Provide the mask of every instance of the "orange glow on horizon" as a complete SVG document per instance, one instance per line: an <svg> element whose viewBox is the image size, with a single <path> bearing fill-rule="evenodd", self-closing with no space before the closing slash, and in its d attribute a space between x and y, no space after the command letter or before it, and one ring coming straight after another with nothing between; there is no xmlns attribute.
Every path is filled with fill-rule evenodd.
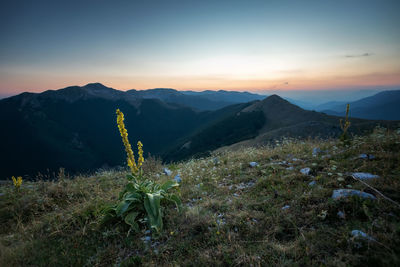
<svg viewBox="0 0 400 267"><path fill-rule="evenodd" d="M362 75L348 76L333 75L323 77L291 76L280 79L231 79L230 77L216 76L195 76L173 77L116 77L112 76L106 77L94 76L89 78L71 77L54 77L50 80L40 79L33 77L20 78L18 84L13 81L11 76L9 80L3 80L0 85L0 93L12 95L20 93L24 91L33 92L41 92L50 89L58 89L70 86L77 85L82 86L88 83L99 82L106 86L125 91L131 89L142 90L156 88L171 88L179 90L190 90L195 91L212 90L245 91L258 92L272 90L283 91L306 90L335 90L358 89L387 86L400 86L400 71L395 73L374 73Z"/></svg>

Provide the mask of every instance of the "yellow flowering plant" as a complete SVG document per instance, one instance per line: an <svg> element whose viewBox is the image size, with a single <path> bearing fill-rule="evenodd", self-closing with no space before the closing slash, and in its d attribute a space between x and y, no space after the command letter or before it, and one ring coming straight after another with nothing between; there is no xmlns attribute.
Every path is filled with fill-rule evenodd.
<svg viewBox="0 0 400 267"><path fill-rule="evenodd" d="M21 176L20 176L16 178L13 176L12 177L13 183L15 188L18 190L22 184L22 180L23 181Z"/></svg>
<svg viewBox="0 0 400 267"><path fill-rule="evenodd" d="M340 126L343 132L342 133L340 137L340 141L342 141L344 145L349 145L350 143L350 139L347 131L351 124L349 120L349 114L350 104L347 104L346 109L346 111L345 120L340 119Z"/></svg>
<svg viewBox="0 0 400 267"><path fill-rule="evenodd" d="M166 202L173 202L179 209L181 206L181 199L170 191L179 186L177 182L172 180L168 181L161 185L147 178L143 172L142 167L144 162L143 151L143 145L139 140L137 144L138 150L138 159L136 163L134 155L128 139L128 133L125 127L124 120L124 114L118 109L116 110L118 127L127 156L127 163L132 174L127 175L128 182L120 193L119 197L119 201L116 205L109 207L105 210L106 214L106 219L114 218L123 220L127 224L134 230L139 231L139 223L147 223L154 234L159 234L163 228L162 217L162 204Z"/></svg>

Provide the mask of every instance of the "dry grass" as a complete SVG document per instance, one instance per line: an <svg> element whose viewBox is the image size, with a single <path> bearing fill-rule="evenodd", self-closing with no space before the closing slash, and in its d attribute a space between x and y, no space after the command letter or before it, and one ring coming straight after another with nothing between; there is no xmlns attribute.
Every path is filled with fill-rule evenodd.
<svg viewBox="0 0 400 267"><path fill-rule="evenodd" d="M158 239L147 242L143 238L148 235L145 228L139 233L127 235L127 229L123 224L111 225L101 224L101 209L115 200L124 182L125 172L104 172L88 177L62 178L56 181L24 182L20 193L15 193L11 185L2 186L0 200L0 266L53 266L168 265L230 265L234 266L285 265L320 265L337 266L360 265L394 266L400 264L400 209L379 196L376 201L364 200L355 197L339 201L331 200L332 190L340 188L352 188L375 194L369 188L348 176L348 172L369 172L380 175L380 179L367 183L395 201L400 202L400 134L393 132L389 133L382 129L377 129L372 136L354 138L350 147L343 147L334 140L311 140L305 141L285 140L273 147L251 148L216 154L208 158L196 159L168 166L173 172L172 177L162 174L162 166L158 160L149 160L146 172L154 179L166 181L179 173L183 180L180 192L185 207L180 214L172 205L164 210L165 220L164 234ZM358 240L351 237L350 232L355 229L362 230L377 241ZM358 159L360 153L373 154L376 158L372 160ZM314 146L326 151L313 158L312 153ZM305 167L311 168L311 175L302 175L299 170ZM344 212L346 217L342 219L337 216L338 211ZM258 162L258 166L253 168L248 165L252 161ZM316 186L309 186L310 181L316 181ZM288 204L290 208L282 210Z"/></svg>

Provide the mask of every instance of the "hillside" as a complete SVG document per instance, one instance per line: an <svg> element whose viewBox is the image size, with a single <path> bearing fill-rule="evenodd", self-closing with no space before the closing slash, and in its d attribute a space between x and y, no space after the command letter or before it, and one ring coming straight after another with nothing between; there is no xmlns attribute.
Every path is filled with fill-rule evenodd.
<svg viewBox="0 0 400 267"><path fill-rule="evenodd" d="M210 157L192 160L168 166L162 166L160 162L149 160L145 161L144 171L152 180L167 181L179 173L182 179L180 194L184 207L180 214L172 205L164 210L164 230L160 238L154 238L145 227L137 233L128 230L123 224L111 225L102 224L102 210L108 203L114 203L122 186L126 183L125 172L105 171L89 176L66 177L61 171L57 181L23 182L21 192L15 192L10 182L1 184L0 189L0 266L159 266L172 265L293 266L398 266L400 262L400 210L399 206L400 198L400 131L392 132L378 127L372 135L355 138L349 147L343 147L334 139L324 141L318 140L299 141L287 138L275 146L242 149L215 154ZM363 197L372 195L372 199L355 196L335 200L331 197L336 189L347 189L360 190ZM361 182L351 177L353 172L368 172L379 177ZM172 171L171 177L162 173L163 167L167 167ZM249 166L250 162L256 162L255 167Z"/></svg>
<svg viewBox="0 0 400 267"><path fill-rule="evenodd" d="M202 128L185 138L174 148L168 151L162 157L166 159L184 159L194 155L207 155L210 151L227 145L231 148L245 146L256 146L269 144L286 137L300 138L302 139L319 137L320 138L338 137L342 133L339 122L341 117L332 116L318 112L305 110L276 95L272 95L261 101L254 101L244 108L235 114L217 121L207 127ZM350 118L352 125L349 130L351 134L363 134L371 131L375 126L380 125L393 128L398 124L396 122L374 121Z"/></svg>
<svg viewBox="0 0 400 267"><path fill-rule="evenodd" d="M157 95L178 94L173 90L133 91L122 92L95 82L82 87L74 86L58 90L49 90L38 94L26 93L0 100L0 123L5 130L0 132L0 148L3 152L0 157L3 166L0 171L0 180L15 175L27 175L33 178L39 173L49 175L64 167L67 173L90 172L100 168L106 168L125 165L125 157L122 151L115 119L115 110L119 107L125 114L128 129L132 129L131 141L135 143L140 140L145 144L146 150L149 154L161 158L166 162L172 162L193 157L203 156L216 149L225 146L266 144L284 136L300 138L317 137L336 137L341 131L339 127L339 118L321 113L304 110L275 95L256 101L235 104L213 111L197 111L186 105L165 102L157 98L148 98ZM369 121L351 118L351 133L360 134L371 130L377 125L394 128L396 122ZM240 96L253 97L251 94L221 91L215 92L205 91L187 97L198 98L197 94L204 95L222 96L236 102Z"/></svg>
<svg viewBox="0 0 400 267"><path fill-rule="evenodd" d="M381 120L400 120L400 90L394 90L392 91L384 91L376 94L372 96L360 99L356 101L350 102L351 110L351 116L358 118ZM318 107L318 110L332 115L343 116L345 111L346 103L335 105L322 105Z"/></svg>
<svg viewBox="0 0 400 267"><path fill-rule="evenodd" d="M140 139L146 146L146 151L154 155L159 155L183 136L189 135L200 126L240 110L244 107L235 105L213 112L197 112L188 107L168 104L157 99L144 99L98 84L90 84L83 87L74 86L58 90L51 90L38 94L26 93L6 99L0 100L0 123L5 131L0 131L0 146L2 167L0 173L0 179L14 175L35 175L39 172L49 174L56 172L61 167L72 173L77 172L92 171L101 167L124 165L125 157L121 147L118 130L116 124L115 110L119 108L125 112L129 129L134 129L130 138L135 142Z"/></svg>

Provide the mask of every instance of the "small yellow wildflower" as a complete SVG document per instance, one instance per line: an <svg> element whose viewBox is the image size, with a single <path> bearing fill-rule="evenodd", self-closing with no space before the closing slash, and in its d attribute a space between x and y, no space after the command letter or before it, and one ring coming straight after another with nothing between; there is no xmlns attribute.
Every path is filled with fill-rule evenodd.
<svg viewBox="0 0 400 267"><path fill-rule="evenodd" d="M124 114L118 109L116 110L117 118L117 122L118 128L120 132L124 146L125 146L125 150L127 154L127 162L133 174L134 173L138 172L138 168L135 161L133 152L130 143L129 143L127 130L125 129L124 118Z"/></svg>
<svg viewBox="0 0 400 267"><path fill-rule="evenodd" d="M174 231L171 231L170 234L171 236L174 235Z"/></svg>
<svg viewBox="0 0 400 267"><path fill-rule="evenodd" d="M142 165L144 161L143 152L143 145L139 140L137 144L138 148L138 167L139 169Z"/></svg>
<svg viewBox="0 0 400 267"><path fill-rule="evenodd" d="M15 188L19 189L22 183L22 177L20 176L16 178L13 176L12 177L13 183L15 187Z"/></svg>

